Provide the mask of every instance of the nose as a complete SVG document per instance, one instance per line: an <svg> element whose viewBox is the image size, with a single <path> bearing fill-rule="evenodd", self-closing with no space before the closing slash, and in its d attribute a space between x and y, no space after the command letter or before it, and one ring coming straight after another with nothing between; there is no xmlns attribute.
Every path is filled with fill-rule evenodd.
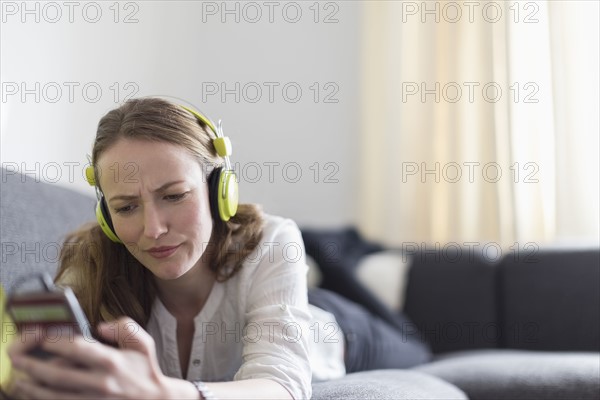
<svg viewBox="0 0 600 400"><path fill-rule="evenodd" d="M148 204L144 206L144 235L149 238L154 239L158 239L162 235L168 231L167 225L163 214L154 205Z"/></svg>

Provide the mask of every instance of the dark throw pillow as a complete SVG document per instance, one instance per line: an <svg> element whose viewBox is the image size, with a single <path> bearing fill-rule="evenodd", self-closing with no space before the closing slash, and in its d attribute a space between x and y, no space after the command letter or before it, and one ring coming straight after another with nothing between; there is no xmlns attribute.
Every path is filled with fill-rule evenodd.
<svg viewBox="0 0 600 400"><path fill-rule="evenodd" d="M311 256L318 265L322 278L319 288L333 292L352 302L357 306L371 313L373 317L384 322L398 331L403 340L397 344L403 347L400 352L404 357L403 367L407 368L431 360L431 350L414 324L407 316L400 312L395 312L382 302L357 279L356 272L356 267L363 256L386 250L382 245L365 240L354 227L349 227L337 230L301 229L307 255ZM314 305L324 308L333 307L333 311L340 311L331 304L340 304L339 300L326 296L318 296L313 293L309 292L309 300L313 300ZM319 304L324 301L315 299L329 298L325 305ZM343 330L345 322L339 322Z"/></svg>

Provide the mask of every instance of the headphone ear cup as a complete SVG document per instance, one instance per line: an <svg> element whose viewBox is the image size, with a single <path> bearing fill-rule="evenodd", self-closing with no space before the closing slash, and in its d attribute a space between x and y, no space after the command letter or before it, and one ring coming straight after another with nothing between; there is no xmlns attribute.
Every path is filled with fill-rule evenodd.
<svg viewBox="0 0 600 400"><path fill-rule="evenodd" d="M210 207L212 215L214 221L220 220L219 205L219 180L223 168L215 168L209 176L208 184L209 188L209 199Z"/></svg>
<svg viewBox="0 0 600 400"><path fill-rule="evenodd" d="M226 170L221 173L219 181L219 193L221 193L219 200L219 211L221 219L227 221L236 214L238 205L238 186L235 174L232 170Z"/></svg>
<svg viewBox="0 0 600 400"><path fill-rule="evenodd" d="M218 220L227 221L236 214L238 205L238 186L235 174L232 170L225 170L222 168L216 168L211 174L209 178L209 193L211 210L214 220Z"/></svg>
<svg viewBox="0 0 600 400"><path fill-rule="evenodd" d="M103 196L97 204L96 211L96 217L99 224L102 230L110 240L116 243L122 243L122 242L115 233L114 228L107 205Z"/></svg>

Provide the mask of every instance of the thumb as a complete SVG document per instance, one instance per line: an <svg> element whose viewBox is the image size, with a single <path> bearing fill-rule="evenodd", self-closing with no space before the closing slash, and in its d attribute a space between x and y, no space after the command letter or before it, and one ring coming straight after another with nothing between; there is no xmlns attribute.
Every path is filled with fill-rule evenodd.
<svg viewBox="0 0 600 400"><path fill-rule="evenodd" d="M119 349L135 351L145 355L155 371L160 371L156 351L154 339L138 324L132 319L128 317L122 317L114 321L102 323L98 325L98 334L103 338L118 344Z"/></svg>
<svg viewBox="0 0 600 400"><path fill-rule="evenodd" d="M154 340L144 329L132 319L128 317L122 317L114 321L102 323L98 325L98 334L103 339L117 344L119 348L133 350L146 354L155 354L155 349Z"/></svg>

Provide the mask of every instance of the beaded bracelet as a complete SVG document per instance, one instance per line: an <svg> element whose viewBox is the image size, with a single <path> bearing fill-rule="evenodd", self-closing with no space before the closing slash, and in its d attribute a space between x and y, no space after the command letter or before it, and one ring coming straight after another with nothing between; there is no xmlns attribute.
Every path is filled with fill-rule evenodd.
<svg viewBox="0 0 600 400"><path fill-rule="evenodd" d="M201 400L216 400L215 396L214 395L211 390L207 387L205 383L201 381L193 381L192 383L197 389L200 394L201 398Z"/></svg>

